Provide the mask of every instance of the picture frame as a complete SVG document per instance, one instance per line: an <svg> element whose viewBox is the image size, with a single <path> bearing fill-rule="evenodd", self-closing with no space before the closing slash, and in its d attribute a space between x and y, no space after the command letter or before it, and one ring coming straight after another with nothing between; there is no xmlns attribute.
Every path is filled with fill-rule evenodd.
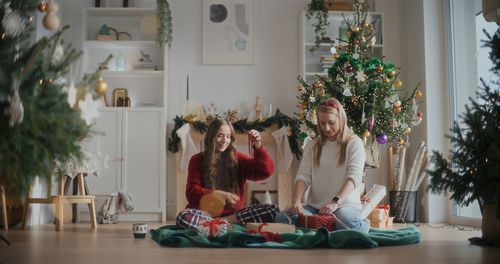
<svg viewBox="0 0 500 264"><path fill-rule="evenodd" d="M117 107L119 106L118 103L119 98L124 98L128 97L128 90L124 88L117 88L113 90L113 97L112 99L113 103L113 107Z"/></svg>
<svg viewBox="0 0 500 264"><path fill-rule="evenodd" d="M203 64L255 64L255 54L253 15L253 0L203 0L202 17L202 60Z"/></svg>

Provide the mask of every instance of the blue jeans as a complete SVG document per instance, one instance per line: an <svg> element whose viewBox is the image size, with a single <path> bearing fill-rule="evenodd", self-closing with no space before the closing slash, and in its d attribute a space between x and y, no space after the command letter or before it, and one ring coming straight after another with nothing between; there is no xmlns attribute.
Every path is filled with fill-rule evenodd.
<svg viewBox="0 0 500 264"><path fill-rule="evenodd" d="M346 229L356 229L362 232L367 233L370 227L369 223L367 219L361 219L360 210L352 207L343 207L336 210L333 214L336 218L334 226L335 230ZM298 214L292 213L291 209L287 209L280 212L275 218L275 223L281 223L292 224L296 225L298 220ZM311 215L318 214L319 210L309 205L305 204L303 208L304 208L304 215Z"/></svg>

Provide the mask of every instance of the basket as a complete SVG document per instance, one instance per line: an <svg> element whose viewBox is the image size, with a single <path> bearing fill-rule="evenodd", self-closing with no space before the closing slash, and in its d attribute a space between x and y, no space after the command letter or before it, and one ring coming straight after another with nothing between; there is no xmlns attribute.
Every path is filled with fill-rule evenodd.
<svg viewBox="0 0 500 264"><path fill-rule="evenodd" d="M95 205L96 213L96 219L99 224L111 224L118 223L119 217L118 210L116 210L118 202L118 194L107 194L103 195L95 195L94 201Z"/></svg>

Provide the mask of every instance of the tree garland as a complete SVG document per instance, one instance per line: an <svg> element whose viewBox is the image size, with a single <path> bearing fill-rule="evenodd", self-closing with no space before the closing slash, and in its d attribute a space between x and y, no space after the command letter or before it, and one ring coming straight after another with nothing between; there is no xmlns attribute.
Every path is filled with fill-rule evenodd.
<svg viewBox="0 0 500 264"><path fill-rule="evenodd" d="M234 130L240 133L245 133L250 130L254 129L258 131L263 131L275 124L280 128L287 125L290 128L291 132L288 139L292 153L294 153L297 159L300 159L302 153L299 142L300 126L299 120L290 117L282 113L277 108L275 115L263 121L250 122L246 119L242 119L232 123ZM190 123L197 132L203 133L207 130L208 124L200 121L192 122L187 121L183 116L176 116L174 119L175 126L171 133L171 136L168 140L168 150L173 153L177 153L179 150L180 139L177 135L177 130L187 123Z"/></svg>

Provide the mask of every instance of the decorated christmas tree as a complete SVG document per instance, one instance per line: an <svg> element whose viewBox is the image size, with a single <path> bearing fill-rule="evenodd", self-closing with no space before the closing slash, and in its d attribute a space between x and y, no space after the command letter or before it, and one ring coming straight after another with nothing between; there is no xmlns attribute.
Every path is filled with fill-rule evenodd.
<svg viewBox="0 0 500 264"><path fill-rule="evenodd" d="M410 92L405 92L402 82L398 77L400 73L394 65L370 54L374 42L374 25L370 22L367 3L354 1L354 19L349 20L344 17L348 30L346 40L338 39L338 45L332 47L331 51L334 63L328 71L328 76L320 76L317 82L309 84L299 77L298 95L300 112L296 114L305 123L304 134L313 137L317 136L316 113L316 108L323 100L329 97L335 97L344 105L348 119L348 123L354 133L361 137L367 144L388 144L389 146L404 147L407 140L405 136L411 132L411 127L418 125L424 116L418 109L416 99L423 94L415 88Z"/></svg>
<svg viewBox="0 0 500 264"><path fill-rule="evenodd" d="M48 180L56 167L56 161L64 162L71 158L81 157L81 151L78 144L88 133L92 118L96 116L101 94L106 90L106 83L99 76L100 69L95 73L84 77L80 83L74 80L75 76L68 76L71 65L76 63L80 53L70 46L64 44L62 36L64 28L47 37L37 40L33 39L36 19L34 19L35 12L46 13L42 24L51 31L59 28L59 19L56 14L58 7L54 1L44 2L37 0L0 0L0 7L0 175L0 184L15 194L24 193L37 175Z"/></svg>

